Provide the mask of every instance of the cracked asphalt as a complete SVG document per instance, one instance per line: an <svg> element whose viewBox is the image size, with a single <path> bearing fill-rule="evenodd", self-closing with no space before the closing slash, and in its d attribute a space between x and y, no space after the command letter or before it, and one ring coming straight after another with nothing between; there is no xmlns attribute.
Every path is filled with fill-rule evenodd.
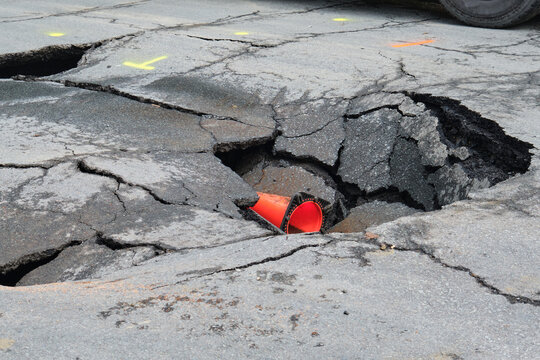
<svg viewBox="0 0 540 360"><path fill-rule="evenodd" d="M0 359L194 358L199 359L277 358L442 359L537 359L540 352L540 105L540 19L509 30L470 28L457 22L431 1L168 1L151 0L131 1L78 0L69 2L21 1L0 5L0 104ZM279 235L245 213L258 199L256 190L290 196L302 190L333 203L334 210L324 234Z"/></svg>

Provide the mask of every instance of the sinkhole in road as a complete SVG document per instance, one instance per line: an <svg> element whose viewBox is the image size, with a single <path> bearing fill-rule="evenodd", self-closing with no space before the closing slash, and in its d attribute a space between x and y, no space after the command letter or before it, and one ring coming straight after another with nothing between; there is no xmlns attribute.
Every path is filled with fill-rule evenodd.
<svg viewBox="0 0 540 360"><path fill-rule="evenodd" d="M331 202L333 206L326 232L362 232L368 227L418 212L436 210L447 204L466 198L471 191L491 186L516 174L526 172L530 166L532 145L507 135L497 123L483 117L451 99L424 94L406 93L394 93L399 101L378 103L376 107L343 113L339 121L344 130L344 138L338 139L340 147L337 159L333 165L326 165L314 156L302 158L290 154L286 148L276 152L276 145L282 132L266 143L249 146L248 140L237 148L223 146L215 155L256 190L286 196L302 191ZM62 275L69 265L66 259L73 259L81 244L74 243L65 248L47 251L24 257L0 269L0 285L14 286L26 284L35 272L50 269ZM125 249L109 248L101 239L93 239L100 254L107 253L112 256ZM147 249L154 256L158 255L155 249ZM57 277L55 281L66 281ZM82 245L89 245L87 240ZM104 258L98 254L96 258Z"/></svg>
<svg viewBox="0 0 540 360"><path fill-rule="evenodd" d="M257 191L289 196L301 191L329 201L333 204L333 210L325 231L354 232L364 231L368 227L421 211L432 211L454 202L465 199L471 191L492 186L516 174L526 172L530 165L532 145L507 135L497 123L481 116L452 99L424 94L399 92L400 102L383 105L358 113L346 113L341 120L345 131L337 161L333 166L325 165L316 159L305 160L292 156L285 151L276 152L274 145L275 139L265 144L216 154L224 164L230 167Z"/></svg>
<svg viewBox="0 0 540 360"><path fill-rule="evenodd" d="M16 76L25 76L36 77L53 75L76 67L86 51L95 46L99 46L99 44L86 44L82 45L58 45L45 47L40 49L27 52L13 53L0 56L0 78L10 78Z"/></svg>

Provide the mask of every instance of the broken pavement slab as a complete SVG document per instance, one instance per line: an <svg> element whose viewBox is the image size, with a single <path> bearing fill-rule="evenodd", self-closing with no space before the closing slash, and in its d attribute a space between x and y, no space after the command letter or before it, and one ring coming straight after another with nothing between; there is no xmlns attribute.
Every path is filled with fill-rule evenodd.
<svg viewBox="0 0 540 360"><path fill-rule="evenodd" d="M117 184L111 180L80 173L74 163L65 163L46 170L39 168L24 169L10 168L0 168L1 183L14 185L0 188L2 202L0 203L1 215L0 226L3 236L0 266L3 274L25 264L47 258L67 247L85 241L96 234L91 225L84 223L82 219L89 218L96 225L111 221L121 209L113 193Z"/></svg>
<svg viewBox="0 0 540 360"><path fill-rule="evenodd" d="M256 201L258 195L237 175L229 170L232 181L217 175L204 178L200 167L209 162L214 166L221 166L219 160L208 154L185 154L185 158L178 158L169 162L150 161L144 162L139 158L123 159L124 168L118 167L119 175L109 175L103 168L114 159L90 158L79 163L62 163L46 170L39 168L24 169L12 168L1 168L0 172L5 184L13 184L2 189L2 227L6 236L0 244L4 258L1 263L2 275L13 273L26 264L36 264L53 258L67 248L87 241L97 236L113 240L113 246L126 247L149 245L174 250L192 247L211 246L272 234L251 221L230 219L220 214L196 209L189 206L177 206L159 198L180 191L171 186L176 183L182 186L178 176L190 177L185 183L208 198L193 198L192 202L214 201L213 206L222 206L221 211L239 211L229 196L240 194L234 201ZM149 173L153 175L153 182L145 181ZM120 175L127 176L133 183L122 180ZM103 166L91 173L90 166ZM207 189L201 191L206 182Z"/></svg>
<svg viewBox="0 0 540 360"><path fill-rule="evenodd" d="M347 106L348 102L340 99L320 99L315 101L297 102L274 107L276 114L276 119L280 129L280 135L277 139L274 148L276 152L290 154L297 158L314 159L319 161L326 165L333 166L338 159L341 145L345 137L343 126L343 115Z"/></svg>
<svg viewBox="0 0 540 360"><path fill-rule="evenodd" d="M132 155L128 154L103 157L86 157L82 161L84 171L116 179L122 183L141 187L148 191L161 202L173 204L187 204L223 212L229 216L240 217L237 206L252 206L258 198L254 190L229 168L224 166L217 158L210 154L202 153L187 154L167 153L155 153L157 154Z"/></svg>
<svg viewBox="0 0 540 360"><path fill-rule="evenodd" d="M393 184L390 177L390 166L388 160L393 151L393 145L398 133L398 120L402 117L397 111L390 109L382 109L355 119L349 119L345 124L346 137L339 167L338 174L345 182L357 184L360 189L369 192L389 187Z"/></svg>
<svg viewBox="0 0 540 360"><path fill-rule="evenodd" d="M0 100L1 105L0 120L5 138L2 144L3 151L0 160L3 164L47 164L77 155L108 152L129 151L171 151L190 152L211 151L214 145L212 135L198 125L201 119L197 116L146 104L114 95L66 87L53 83L31 82L21 82L9 80L0 80L0 90L7 95Z"/></svg>
<svg viewBox="0 0 540 360"><path fill-rule="evenodd" d="M121 215L114 221L102 227L99 234L101 241L115 248L123 248L139 246L154 246L163 250L178 251L193 248L205 248L272 235L272 232L261 227L257 223L241 219L231 219L217 212L212 212L188 206L174 205L165 205L157 202L144 191L122 187L118 193L126 208L126 212Z"/></svg>
<svg viewBox="0 0 540 360"><path fill-rule="evenodd" d="M267 193L290 197L294 196L297 192L304 192L325 200L333 204L339 198L344 197L335 188L326 184L327 180L315 173L310 172L301 166L289 165L284 162L283 166L273 165L263 166L259 169L257 166L249 172L243 175L243 179L257 191Z"/></svg>
<svg viewBox="0 0 540 360"><path fill-rule="evenodd" d="M72 86L79 86L83 88L92 88L107 92L114 91L145 99L151 99L173 107L202 115L206 114L237 121L250 125L271 129L275 128L271 106L261 101L257 93L240 87L231 90L231 84L211 79L202 79L196 76L192 76L191 72L210 66L214 63L218 63L231 56L237 56L249 51L249 45L235 42L222 42L208 48L206 41L188 37L181 33L173 31L162 32L143 34L128 41L138 48L145 48L146 53L142 54L135 49L125 47L122 41L117 42L113 41L97 49L95 53L88 53L85 59L87 63L81 67L65 73L65 76L53 75L49 79L59 81L65 81ZM158 65L154 71L139 70L120 65L126 61L142 62L167 53L167 59ZM116 69L114 79L102 76L104 70L112 67ZM173 47L163 48L163 44L168 44L171 34L177 38ZM190 51L194 54L188 59L184 59L184 54ZM175 74L171 75L173 69Z"/></svg>
<svg viewBox="0 0 540 360"><path fill-rule="evenodd" d="M277 153L285 154L300 159L312 161L314 160L322 164L332 166L338 161L339 153L345 132L342 125L342 120L340 119L330 123L320 130L312 134L305 136L294 137L290 138L281 136L276 139L274 148Z"/></svg>
<svg viewBox="0 0 540 360"><path fill-rule="evenodd" d="M236 121L225 119L204 118L201 122L201 127L210 132L213 136L216 142L214 149L217 152L226 152L237 148L241 149L266 143L272 140L275 135L274 129L254 126Z"/></svg>

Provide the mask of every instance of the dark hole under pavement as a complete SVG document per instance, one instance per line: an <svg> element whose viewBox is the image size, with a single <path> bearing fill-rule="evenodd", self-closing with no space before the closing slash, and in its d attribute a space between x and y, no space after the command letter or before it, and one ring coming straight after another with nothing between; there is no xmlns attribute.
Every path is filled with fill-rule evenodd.
<svg viewBox="0 0 540 360"><path fill-rule="evenodd" d="M87 50L94 46L100 46L98 45L75 45L53 46L46 47L41 49L24 53L17 53L4 55L0 60L0 78L9 78L19 76L39 77L52 75L75 68Z"/></svg>
<svg viewBox="0 0 540 360"><path fill-rule="evenodd" d="M327 200L335 205L326 231L359 232L369 227L420 211L432 211L456 201L466 199L470 191L492 186L516 174L526 172L530 165L532 145L507 135L496 122L486 119L451 99L423 94L403 92L403 96L408 102L407 108L396 105L387 105L359 114L344 114L344 125L346 133L337 163L333 166L325 165L315 159L300 159L283 152L275 152L274 140L263 145L217 153L218 157L258 191L291 197L295 192L303 191ZM382 157L367 155L362 150L368 153L373 150L369 147L358 146L357 142L369 142L370 138L372 142L381 141L386 143L384 147L393 150ZM433 159L430 153L440 152L441 147L449 150L437 159ZM370 123L368 137L354 129L362 129ZM384 169L374 175L369 173L382 163ZM388 129L397 128L393 136L388 136ZM380 177L388 177L387 182L379 182ZM362 162L362 166L355 166L354 161Z"/></svg>

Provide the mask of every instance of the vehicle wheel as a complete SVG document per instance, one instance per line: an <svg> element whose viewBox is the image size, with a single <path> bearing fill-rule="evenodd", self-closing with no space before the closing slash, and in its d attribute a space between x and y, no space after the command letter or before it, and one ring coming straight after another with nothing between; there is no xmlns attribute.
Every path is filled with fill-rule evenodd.
<svg viewBox="0 0 540 360"><path fill-rule="evenodd" d="M441 4L452 14L460 20L470 25L484 27L501 28L515 25L528 20L540 12L540 0L440 0Z"/></svg>

